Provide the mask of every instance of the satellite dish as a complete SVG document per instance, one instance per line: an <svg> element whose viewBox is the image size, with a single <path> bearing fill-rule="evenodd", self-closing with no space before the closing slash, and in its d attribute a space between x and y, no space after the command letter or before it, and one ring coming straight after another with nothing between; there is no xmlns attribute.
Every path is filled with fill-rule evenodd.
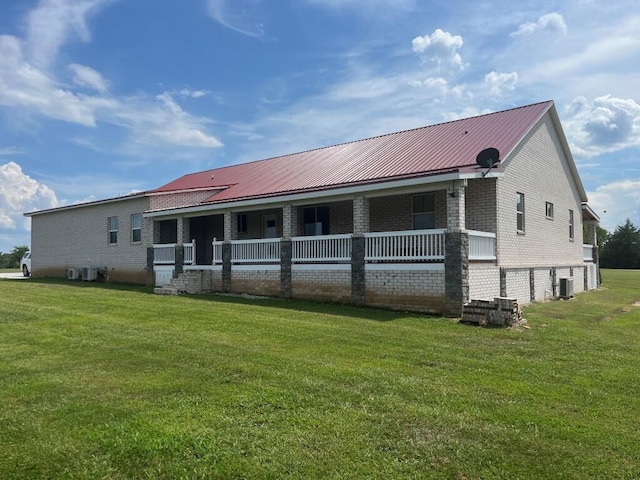
<svg viewBox="0 0 640 480"><path fill-rule="evenodd" d="M479 166L488 169L483 173L482 178L483 178L489 173L491 169L500 162L499 157L499 153L498 149L490 147L483 150L476 156L476 161Z"/></svg>
<svg viewBox="0 0 640 480"><path fill-rule="evenodd" d="M498 163L500 162L499 157L499 153L498 149L494 148L486 148L479 153L476 158L477 164L481 167L490 169Z"/></svg>

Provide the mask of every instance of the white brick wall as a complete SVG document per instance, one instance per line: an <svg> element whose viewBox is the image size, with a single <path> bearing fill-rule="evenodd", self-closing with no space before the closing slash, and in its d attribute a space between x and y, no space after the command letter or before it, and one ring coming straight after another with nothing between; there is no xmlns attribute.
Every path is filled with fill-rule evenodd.
<svg viewBox="0 0 640 480"><path fill-rule="evenodd" d="M63 276L67 268L81 268L85 266L107 267L109 276L114 280L144 282L146 277L146 248L152 245L152 223L150 219L142 219L142 241L134 244L131 237L130 218L131 214L145 212L149 207L149 199L145 197L138 197L51 212L32 216L32 266L34 276ZM118 216L118 244L109 245L108 217Z"/></svg>
<svg viewBox="0 0 640 480"><path fill-rule="evenodd" d="M542 301L551 299L553 296L553 291L551 269L549 268L544 269L540 268L534 270L535 293L535 297L536 301Z"/></svg>
<svg viewBox="0 0 640 480"><path fill-rule="evenodd" d="M443 271L422 271L400 270L386 270L382 271L366 271L366 288L380 293L395 295L419 296L444 295L445 291L445 280Z"/></svg>
<svg viewBox="0 0 640 480"><path fill-rule="evenodd" d="M500 268L492 265L471 264L469 268L469 293L471 299L492 299L500 296Z"/></svg>
<svg viewBox="0 0 640 480"><path fill-rule="evenodd" d="M351 270L321 270L319 266L313 269L304 269L292 268L292 297L297 298L324 301L349 302L351 298Z"/></svg>
<svg viewBox="0 0 640 480"><path fill-rule="evenodd" d="M399 270L366 270L366 282L365 301L367 305L401 310L405 309L433 313L441 313L444 307L445 289L445 273L441 270Z"/></svg>
<svg viewBox="0 0 640 480"><path fill-rule="evenodd" d="M498 203L497 208L498 235L497 244L499 266L544 266L582 264L582 230L581 201L550 115L546 114L527 136L505 164L505 177L497 180ZM525 194L525 234L517 234L516 219L516 192ZM574 210L575 230L575 240L569 241L569 209ZM554 206L554 220L545 219L545 202L551 202Z"/></svg>
<svg viewBox="0 0 640 480"><path fill-rule="evenodd" d="M483 179L473 179L469 180L466 192L466 229L495 233L496 231L496 210L497 206L496 199L496 178L485 178Z"/></svg>
<svg viewBox="0 0 640 480"><path fill-rule="evenodd" d="M530 282L529 269L516 269L506 271L506 297L517 299L520 305L529 304L530 302Z"/></svg>

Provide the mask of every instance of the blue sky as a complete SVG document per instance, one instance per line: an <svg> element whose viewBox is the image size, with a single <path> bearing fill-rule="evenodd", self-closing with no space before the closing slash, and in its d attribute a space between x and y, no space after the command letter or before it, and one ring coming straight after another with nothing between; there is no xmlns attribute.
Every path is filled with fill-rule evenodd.
<svg viewBox="0 0 640 480"><path fill-rule="evenodd" d="M186 173L338 143L547 100L554 100L592 206L610 231L627 218L640 225L640 3L623 0L522 1L318 0L3 0L0 4L0 251L9 251L14 245L30 243L29 221L22 212L123 195L160 186Z"/></svg>

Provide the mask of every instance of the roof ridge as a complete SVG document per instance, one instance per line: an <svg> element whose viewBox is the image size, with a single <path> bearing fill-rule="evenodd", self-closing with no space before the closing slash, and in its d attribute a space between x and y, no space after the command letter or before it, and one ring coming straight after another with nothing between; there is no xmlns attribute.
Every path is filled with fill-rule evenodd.
<svg viewBox="0 0 640 480"><path fill-rule="evenodd" d="M232 164L183 175L181 178L194 175L240 166L250 165L282 158L319 151L331 148L354 144L395 135L421 130L467 120L489 116L498 114L532 107L547 103L553 104L553 100L547 100L522 106L519 106L493 112L436 123L378 135L371 136L366 138L353 140L299 151L250 161Z"/></svg>

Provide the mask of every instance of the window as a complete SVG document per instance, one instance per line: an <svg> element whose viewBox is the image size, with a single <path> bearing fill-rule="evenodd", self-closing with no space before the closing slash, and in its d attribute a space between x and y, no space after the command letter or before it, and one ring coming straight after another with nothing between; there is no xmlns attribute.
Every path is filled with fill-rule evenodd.
<svg viewBox="0 0 640 480"><path fill-rule="evenodd" d="M574 214L573 210L569 210L569 237L572 242L574 239Z"/></svg>
<svg viewBox="0 0 640 480"><path fill-rule="evenodd" d="M131 241L134 243L139 243L142 239L141 235L142 225L142 215L138 213L139 214L131 214Z"/></svg>
<svg viewBox="0 0 640 480"><path fill-rule="evenodd" d="M329 206L314 206L312 207L303 207L303 213L304 235L308 236L321 235L329 235Z"/></svg>
<svg viewBox="0 0 640 480"><path fill-rule="evenodd" d="M422 194L413 196L413 230L426 229L431 229L435 228L435 194Z"/></svg>
<svg viewBox="0 0 640 480"><path fill-rule="evenodd" d="M245 213L241 213L237 215L237 233L247 233L248 231L248 215Z"/></svg>
<svg viewBox="0 0 640 480"><path fill-rule="evenodd" d="M109 244L117 244L118 224L118 217L108 217L109 240Z"/></svg>
<svg viewBox="0 0 640 480"><path fill-rule="evenodd" d="M517 195L516 211L517 229L518 232L525 232L525 205L524 194L518 192Z"/></svg>
<svg viewBox="0 0 640 480"><path fill-rule="evenodd" d="M547 202L545 202L545 212L546 218L551 219L553 219L554 215L554 207L553 203Z"/></svg>

